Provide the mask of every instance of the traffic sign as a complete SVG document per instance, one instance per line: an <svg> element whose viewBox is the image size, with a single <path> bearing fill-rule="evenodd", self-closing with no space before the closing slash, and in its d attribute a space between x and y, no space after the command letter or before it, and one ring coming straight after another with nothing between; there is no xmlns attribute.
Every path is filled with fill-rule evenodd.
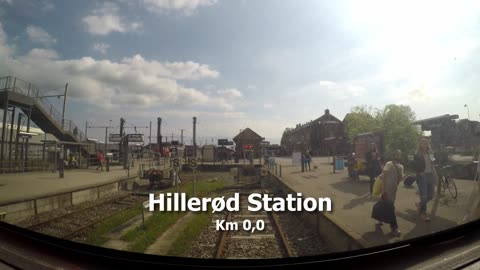
<svg viewBox="0 0 480 270"><path fill-rule="evenodd" d="M197 162L196 158L190 158L189 161L189 166L193 169L197 167Z"/></svg>
<svg viewBox="0 0 480 270"><path fill-rule="evenodd" d="M228 139L218 139L218 145L226 145L228 143Z"/></svg>
<svg viewBox="0 0 480 270"><path fill-rule="evenodd" d="M112 142L121 142L121 135L119 134L109 134L109 141Z"/></svg>
<svg viewBox="0 0 480 270"><path fill-rule="evenodd" d="M172 162L173 167L178 168L180 166L180 162L178 158L174 158Z"/></svg>
<svg viewBox="0 0 480 270"><path fill-rule="evenodd" d="M143 134L129 134L127 135L128 139L128 142L144 142L144 138Z"/></svg>

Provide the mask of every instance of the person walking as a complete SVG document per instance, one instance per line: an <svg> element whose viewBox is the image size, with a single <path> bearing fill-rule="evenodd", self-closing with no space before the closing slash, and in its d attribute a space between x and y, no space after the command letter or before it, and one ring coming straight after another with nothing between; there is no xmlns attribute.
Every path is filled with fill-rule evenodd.
<svg viewBox="0 0 480 270"><path fill-rule="evenodd" d="M430 147L429 143L427 139L423 138L420 142L418 146L417 152L414 159L414 165L417 178L417 184L419 189L420 201L415 203L415 205L419 213L422 220L426 221L430 221L430 219L426 213L427 211L427 203L433 198L435 182L434 177L434 161L433 154Z"/></svg>
<svg viewBox="0 0 480 270"><path fill-rule="evenodd" d="M367 173L370 179L370 196L372 196L373 186L374 183L376 178L381 172L381 170L380 157L375 143L371 143L369 152L367 152L366 157L366 161Z"/></svg>
<svg viewBox="0 0 480 270"><path fill-rule="evenodd" d="M306 171L308 166L308 171L311 171L311 161L312 159L311 152L307 151L305 155L305 169Z"/></svg>
<svg viewBox="0 0 480 270"><path fill-rule="evenodd" d="M404 178L404 166L400 163L401 161L402 152L399 150L395 150L393 154L392 160L386 163L383 169L383 190L382 195L380 199L374 206L372 213L372 217L380 222L376 225L382 225L384 221L385 223L390 223L391 233L394 236L400 236L401 234L397 221L395 210L395 205L397 189L399 184Z"/></svg>
<svg viewBox="0 0 480 270"><path fill-rule="evenodd" d="M97 171L100 167L102 173L103 171L103 166L104 158L103 153L100 149L100 152L99 150L97 156L99 164L96 169Z"/></svg>
<svg viewBox="0 0 480 270"><path fill-rule="evenodd" d="M300 159L301 163L301 171L304 172L305 170L305 155L302 151L301 156L301 161Z"/></svg>

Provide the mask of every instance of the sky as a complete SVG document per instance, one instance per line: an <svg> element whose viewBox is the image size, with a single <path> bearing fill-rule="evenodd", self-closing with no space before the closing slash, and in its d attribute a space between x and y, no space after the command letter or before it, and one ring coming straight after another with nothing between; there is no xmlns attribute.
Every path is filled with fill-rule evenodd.
<svg viewBox="0 0 480 270"><path fill-rule="evenodd" d="M126 0L104 1L0 0L0 77L12 75L37 85L45 94L62 94L66 83L68 87L66 118L72 120L83 130L87 121L89 126L112 126L111 133L118 132L120 117L124 117L130 127L136 126L148 136L148 125L152 121L152 134L156 134L156 118L162 117L162 135L178 139L183 128L185 141L190 143L192 136L192 117L197 116L197 141L202 143L221 138L231 138L248 126L272 143L279 143L283 129L318 118L327 109L340 120L355 106L363 105L381 108L388 104L410 105L420 119L446 114L457 114L462 118L480 121L480 41L480 1L360 1L190 0ZM104 129L88 129L89 137L103 140ZM62 99L49 98L61 111Z"/></svg>

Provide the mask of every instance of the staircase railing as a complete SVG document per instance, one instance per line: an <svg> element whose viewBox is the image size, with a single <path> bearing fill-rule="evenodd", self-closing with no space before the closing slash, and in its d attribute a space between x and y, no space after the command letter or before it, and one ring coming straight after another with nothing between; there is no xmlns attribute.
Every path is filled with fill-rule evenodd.
<svg viewBox="0 0 480 270"><path fill-rule="evenodd" d="M43 95L39 89L39 88L30 83L12 76L0 77L0 91L9 91L17 93L33 98L37 106L41 108L45 114L49 116L53 121L56 124L62 129L63 133L67 133L79 142L87 141L84 134L71 120L64 119L62 124L62 116L55 108L46 98L42 97Z"/></svg>

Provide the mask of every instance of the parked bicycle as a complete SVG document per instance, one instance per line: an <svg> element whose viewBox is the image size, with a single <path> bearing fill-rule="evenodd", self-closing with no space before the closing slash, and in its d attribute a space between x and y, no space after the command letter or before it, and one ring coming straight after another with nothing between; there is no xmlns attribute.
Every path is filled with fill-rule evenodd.
<svg viewBox="0 0 480 270"><path fill-rule="evenodd" d="M457 198L457 188L454 180L450 175L449 171L452 167L449 165L440 167L436 164L437 173L440 180L440 182L442 194L444 194L447 189L452 197L455 199Z"/></svg>

